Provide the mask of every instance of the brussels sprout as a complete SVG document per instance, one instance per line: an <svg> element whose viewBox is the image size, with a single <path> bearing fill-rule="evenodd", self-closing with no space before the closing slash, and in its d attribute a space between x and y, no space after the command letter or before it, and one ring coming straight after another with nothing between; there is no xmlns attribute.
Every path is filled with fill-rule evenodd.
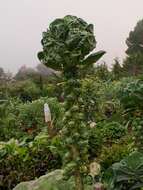
<svg viewBox="0 0 143 190"><path fill-rule="evenodd" d="M85 131L85 132L81 134L81 137L86 139L86 137L87 139L89 135L88 131Z"/></svg>
<svg viewBox="0 0 143 190"><path fill-rule="evenodd" d="M64 106L65 110L69 110L71 106L71 104L72 102L66 100L64 103Z"/></svg>
<svg viewBox="0 0 143 190"><path fill-rule="evenodd" d="M70 137L69 136L66 140L66 144L69 145L71 145L73 143L73 139Z"/></svg>
<svg viewBox="0 0 143 190"><path fill-rule="evenodd" d="M72 87L76 85L77 84L77 80L73 79L69 79L67 83L68 86Z"/></svg>
<svg viewBox="0 0 143 190"><path fill-rule="evenodd" d="M83 155L87 153L88 151L89 150L85 147L80 149L80 153Z"/></svg>
<svg viewBox="0 0 143 190"><path fill-rule="evenodd" d="M71 102L70 103L75 100L74 99L73 95L68 95L66 98L67 102Z"/></svg>
<svg viewBox="0 0 143 190"><path fill-rule="evenodd" d="M132 130L135 131L137 130L136 127L132 127Z"/></svg>
<svg viewBox="0 0 143 190"><path fill-rule="evenodd" d="M69 121L68 124L68 126L72 127L70 128L74 127L76 123L74 122L76 121Z"/></svg>
<svg viewBox="0 0 143 190"><path fill-rule="evenodd" d="M140 124L138 127L137 125L138 130L141 130L143 128Z"/></svg>
<svg viewBox="0 0 143 190"><path fill-rule="evenodd" d="M86 147L88 144L88 140L81 140L83 141L79 141L78 144L80 147Z"/></svg>
<svg viewBox="0 0 143 190"><path fill-rule="evenodd" d="M71 89L71 87L66 85L65 85L63 89L66 94L70 93Z"/></svg>
<svg viewBox="0 0 143 190"><path fill-rule="evenodd" d="M73 90L76 95L79 96L81 93L81 89L79 88L74 88Z"/></svg>
<svg viewBox="0 0 143 190"><path fill-rule="evenodd" d="M81 105L82 104L84 103L83 99L80 97L79 96L78 101Z"/></svg>
<svg viewBox="0 0 143 190"><path fill-rule="evenodd" d="M61 109L60 107L60 112L64 113L65 112L65 108L63 106Z"/></svg>
<svg viewBox="0 0 143 190"><path fill-rule="evenodd" d="M64 156L64 160L67 164L70 160L71 162L71 159L72 157L70 152L67 152Z"/></svg>
<svg viewBox="0 0 143 190"><path fill-rule="evenodd" d="M69 131L65 126L62 130L62 134L66 136L67 135L69 134Z"/></svg>
<svg viewBox="0 0 143 190"><path fill-rule="evenodd" d="M83 20L72 15L68 15L61 19L57 19L53 22L50 25L46 32L43 33L43 38L41 42L43 46L43 51L38 53L38 57L42 63L51 68L58 71L61 71L63 75L65 80L62 97L65 99L64 107L66 111L63 120L64 129L62 129L61 137L65 137L63 139L63 148L68 148L72 146L71 150L73 155L73 161L79 154L82 163L83 161L83 156L88 152L87 146L87 142L84 141L83 143L85 147L80 148L80 147L75 146L75 138L77 141L80 137L88 138L88 131L84 125L81 121L84 120L84 109L79 113L75 113L80 111L80 108L84 103L83 99L79 96L82 92L80 79L81 81L80 71L87 68L94 63L104 55L105 51L100 51L96 53L93 53L87 56L96 46L96 41L94 35L93 26L92 24L88 24ZM74 163L69 163L65 169L65 177L67 178L74 174L76 189L79 190L84 190L84 184L81 174L80 176L79 166ZM83 129L81 135L76 133L71 137L69 137L71 133L71 127L73 127L76 126L78 130ZM70 155L65 155L67 161ZM73 118L76 121L68 121ZM80 155L80 150L82 155Z"/></svg>
<svg viewBox="0 0 143 190"><path fill-rule="evenodd" d="M64 170L64 176L69 176L73 175L74 172L76 168L77 164L75 162L71 162L68 164L67 165Z"/></svg>
<svg viewBox="0 0 143 190"><path fill-rule="evenodd" d="M75 141L79 140L80 136L80 134L76 132L76 134L75 132L73 136L72 136L74 140L77 140Z"/></svg>
<svg viewBox="0 0 143 190"><path fill-rule="evenodd" d="M68 110L65 114L66 119L67 118L70 118L71 116L71 112L69 111Z"/></svg>
<svg viewBox="0 0 143 190"><path fill-rule="evenodd" d="M76 119L83 120L84 118L84 114L82 113L78 113L75 115Z"/></svg>
<svg viewBox="0 0 143 190"><path fill-rule="evenodd" d="M87 128L86 124L83 122L81 122L80 127L80 128L85 129Z"/></svg>
<svg viewBox="0 0 143 190"><path fill-rule="evenodd" d="M79 110L79 106L77 105L73 105L73 107L71 109L72 112L75 112Z"/></svg>
<svg viewBox="0 0 143 190"><path fill-rule="evenodd" d="M133 121L133 125L136 126L139 124L135 121Z"/></svg>
<svg viewBox="0 0 143 190"><path fill-rule="evenodd" d="M135 140L137 138L133 136L132 139Z"/></svg>
<svg viewBox="0 0 143 190"><path fill-rule="evenodd" d="M80 163L81 159L80 157L76 157L75 163L76 162L78 165Z"/></svg>

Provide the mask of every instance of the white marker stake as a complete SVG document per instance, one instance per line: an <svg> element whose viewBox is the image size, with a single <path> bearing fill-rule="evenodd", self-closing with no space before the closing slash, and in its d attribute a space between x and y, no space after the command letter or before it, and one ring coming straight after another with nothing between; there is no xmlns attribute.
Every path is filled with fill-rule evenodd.
<svg viewBox="0 0 143 190"><path fill-rule="evenodd" d="M45 103L44 106L44 110L45 118L45 122L47 122L47 123L51 122L51 113L49 107L47 103Z"/></svg>

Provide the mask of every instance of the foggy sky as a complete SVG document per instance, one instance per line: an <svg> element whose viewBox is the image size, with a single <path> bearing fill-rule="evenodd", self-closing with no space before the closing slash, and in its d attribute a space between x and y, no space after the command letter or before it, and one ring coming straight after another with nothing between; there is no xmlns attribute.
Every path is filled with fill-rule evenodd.
<svg viewBox="0 0 143 190"><path fill-rule="evenodd" d="M41 50L41 46L40 42L42 37L42 33L49 25L53 20L57 18L61 18L69 14L77 16L83 18L86 22L94 24L94 27L97 44L95 51L103 49L107 52L103 59L108 65L112 65L114 57L119 57L121 61L125 57L125 53L126 47L125 41L128 36L130 31L134 28L138 20L143 19L143 0L0 0L0 67L2 67L7 71L15 72L24 64L31 67L36 66L39 62L37 58L37 52Z"/></svg>

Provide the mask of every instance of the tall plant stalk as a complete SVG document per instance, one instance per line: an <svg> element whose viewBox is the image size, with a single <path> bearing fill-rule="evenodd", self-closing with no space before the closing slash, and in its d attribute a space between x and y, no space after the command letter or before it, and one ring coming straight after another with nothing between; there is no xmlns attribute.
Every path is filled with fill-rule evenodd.
<svg viewBox="0 0 143 190"><path fill-rule="evenodd" d="M80 78L81 80L80 71L83 70L88 69L89 66L94 63L104 55L105 51L100 51L96 53L91 54L86 58L85 58L96 46L96 41L94 35L93 26L92 24L88 24L83 20L74 16L69 15L61 19L57 19L51 23L48 30L43 33L43 38L41 42L43 47L43 51L38 53L38 57L42 63L51 68L58 71L61 71L65 79L64 92L64 99L65 115L63 119L63 127L61 132L62 144L63 149L65 153L63 157L63 165L65 166L64 173L65 178L67 179L72 176L74 176L76 188L76 190L84 190L84 183L83 176L87 173L88 157L88 128L85 122L85 118L84 103L82 97L81 91L81 87Z"/></svg>

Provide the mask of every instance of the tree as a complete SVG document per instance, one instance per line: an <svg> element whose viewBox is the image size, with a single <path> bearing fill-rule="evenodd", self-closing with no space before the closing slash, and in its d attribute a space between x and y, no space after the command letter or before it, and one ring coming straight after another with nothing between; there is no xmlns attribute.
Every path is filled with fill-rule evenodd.
<svg viewBox="0 0 143 190"><path fill-rule="evenodd" d="M94 74L99 80L106 81L111 79L111 73L109 72L107 64L104 62L103 63L94 67L93 70Z"/></svg>
<svg viewBox="0 0 143 190"><path fill-rule="evenodd" d="M43 64L38 64L36 67L36 71L38 75L42 77L44 79L50 78L52 76L56 73L55 71L47 67Z"/></svg>
<svg viewBox="0 0 143 190"><path fill-rule="evenodd" d="M134 30L129 33L129 37L127 38L126 43L128 47L128 50L127 48L126 52L128 55L132 55L137 53L139 52L143 53L143 20L140 20L135 27Z"/></svg>
<svg viewBox="0 0 143 190"><path fill-rule="evenodd" d="M115 78L117 81L120 77L122 70L122 68L117 57L116 59L115 57L114 62L114 63L112 67L112 72L114 73L115 77Z"/></svg>
<svg viewBox="0 0 143 190"><path fill-rule="evenodd" d="M41 42L43 47L43 51L38 53L38 57L42 63L51 68L57 71L61 71L63 75L64 79L64 92L63 96L65 101L64 100L65 115L62 121L62 125L61 136L62 140L61 142L63 149L64 153L63 161L65 166L65 175L66 179L73 175L75 180L76 188L78 190L84 190L83 173L87 173L88 153L88 128L85 122L86 118L84 110L84 104L83 100L81 96L81 86L80 77L81 79L80 71L89 68L87 67L96 62L100 57L104 55L105 51L100 51L96 53L91 54L85 58L96 46L96 41L94 35L93 28L93 24L88 24L83 20L74 16L69 15L61 19L57 19L50 24L49 29L45 32L43 32L43 38Z"/></svg>
<svg viewBox="0 0 143 190"><path fill-rule="evenodd" d="M23 65L18 71L14 77L14 79L20 81L24 80L31 79L36 76L36 73L35 69L28 67L25 66L27 65Z"/></svg>
<svg viewBox="0 0 143 190"><path fill-rule="evenodd" d="M137 54L129 56L128 55L124 61L123 60L122 72L123 70L123 75L127 76L131 75L135 75L136 76L140 74L143 74L143 54L141 53L137 53Z"/></svg>
<svg viewBox="0 0 143 190"><path fill-rule="evenodd" d="M0 68L0 80L2 80L5 76L5 74L3 68Z"/></svg>
<svg viewBox="0 0 143 190"><path fill-rule="evenodd" d="M0 67L0 81L10 81L12 78L12 73L9 72L5 72L3 68Z"/></svg>

